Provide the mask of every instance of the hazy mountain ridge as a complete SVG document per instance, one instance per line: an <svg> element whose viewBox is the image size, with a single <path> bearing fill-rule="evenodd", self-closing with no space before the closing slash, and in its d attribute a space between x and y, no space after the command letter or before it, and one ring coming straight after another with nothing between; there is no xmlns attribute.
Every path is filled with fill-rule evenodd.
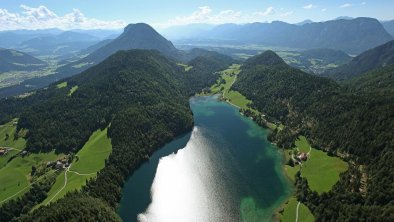
<svg viewBox="0 0 394 222"><path fill-rule="evenodd" d="M0 48L0 72L17 71L26 71L37 70L47 65L46 62L45 62L30 55L16 50L10 49L6 49Z"/></svg>
<svg viewBox="0 0 394 222"><path fill-rule="evenodd" d="M276 46L298 48L303 49L322 48L326 48L342 50L348 53L357 54L393 39L393 37L386 31L378 20L371 18L357 18L352 20L344 19L334 20L323 22L316 22L299 25L284 23L286 22L276 21L269 23L227 24L218 25L207 31L198 34L193 37L195 40L201 39L230 41L236 41L246 44L260 44L270 46Z"/></svg>
<svg viewBox="0 0 394 222"><path fill-rule="evenodd" d="M382 45L364 52L351 60L349 63L329 71L323 75L325 75L336 80L342 80L347 79L358 76L366 72L379 68L394 64L394 40Z"/></svg>
<svg viewBox="0 0 394 222"><path fill-rule="evenodd" d="M394 36L394 20L389 20L391 21L385 21L381 22L384 27L387 31L389 33L393 36Z"/></svg>

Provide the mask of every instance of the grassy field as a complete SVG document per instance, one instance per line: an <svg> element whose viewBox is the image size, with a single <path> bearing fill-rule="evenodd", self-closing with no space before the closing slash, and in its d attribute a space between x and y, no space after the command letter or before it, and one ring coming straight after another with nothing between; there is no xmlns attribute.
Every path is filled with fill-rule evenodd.
<svg viewBox="0 0 394 222"><path fill-rule="evenodd" d="M17 119L14 119L14 120L6 124L0 126L0 147L8 147L15 148L15 150L11 150L4 156L0 156L0 169L6 166L7 163L10 158L18 153L25 148L26 143L25 139L21 138L19 138L15 140L14 135L16 131L16 127L13 123L17 121Z"/></svg>
<svg viewBox="0 0 394 222"><path fill-rule="evenodd" d="M76 155L79 159L74 161L70 170L72 171L76 171L83 174L86 173L93 173L97 172L102 169L105 165L105 161L108 157L112 150L111 140L107 136L107 129L103 130L103 131L99 130L93 133L86 144L83 147Z"/></svg>
<svg viewBox="0 0 394 222"><path fill-rule="evenodd" d="M67 82L63 82L56 85L56 86L58 89L67 87L68 83Z"/></svg>
<svg viewBox="0 0 394 222"><path fill-rule="evenodd" d="M239 92L231 90L231 88L236 79L237 75L239 74L241 70L241 66L237 64L233 64L227 69L221 72L221 78L225 81L221 82L219 78L218 82L215 85L211 86L211 90L213 94L217 93L222 92L224 97L230 102L235 105L239 107L244 109L248 108L247 105L251 103L251 101L241 94Z"/></svg>
<svg viewBox="0 0 394 222"><path fill-rule="evenodd" d="M289 199L289 200L284 206L284 210L279 219L283 222L294 222L296 218L296 212L298 201L293 197ZM313 222L315 219L311 212L310 211L305 205L301 203L298 210L298 221L303 222Z"/></svg>
<svg viewBox="0 0 394 222"><path fill-rule="evenodd" d="M186 72L187 72L193 68L193 66L189 66L185 64L179 63L177 63L177 65L183 67Z"/></svg>
<svg viewBox="0 0 394 222"><path fill-rule="evenodd" d="M18 156L8 163L7 165L0 169L0 202L12 196L15 198L21 195L29 189L24 189L30 185L30 174L33 166L37 166L42 164L46 164L48 161L52 161L56 160L61 157L57 155L53 152L48 153L43 153L31 154L24 157Z"/></svg>
<svg viewBox="0 0 394 222"><path fill-rule="evenodd" d="M23 138L19 138L16 140L15 141L14 137L16 130L16 124L13 123L18 121L15 119L10 122L0 126L0 147L10 147L21 150L25 148L26 142ZM8 137L7 139L7 135L8 133Z"/></svg>
<svg viewBox="0 0 394 222"><path fill-rule="evenodd" d="M107 136L107 129L103 130L99 130L93 133L86 144L82 148L77 154L70 168L70 171L67 172L67 183L65 186L65 172L63 172L56 178L56 182L48 193L48 196L39 206L47 204L61 198L65 196L68 192L81 189L85 185L87 180L91 178L96 176L97 172L104 168L105 164L105 161L109 156L112 150L111 140Z"/></svg>
<svg viewBox="0 0 394 222"><path fill-rule="evenodd" d="M73 86L70 90L68 94L68 96L71 96L78 88L78 86Z"/></svg>
<svg viewBox="0 0 394 222"><path fill-rule="evenodd" d="M332 186L339 180L340 173L346 171L348 167L347 163L341 160L340 158L328 156L325 152L313 148L310 154L310 158L303 164L302 173L303 177L307 178L309 186L313 191L317 191L318 193L322 193L331 190Z"/></svg>
<svg viewBox="0 0 394 222"><path fill-rule="evenodd" d="M301 152L303 152L308 153L310 149L311 146L310 145L305 136L299 136L299 137L295 142L296 148Z"/></svg>

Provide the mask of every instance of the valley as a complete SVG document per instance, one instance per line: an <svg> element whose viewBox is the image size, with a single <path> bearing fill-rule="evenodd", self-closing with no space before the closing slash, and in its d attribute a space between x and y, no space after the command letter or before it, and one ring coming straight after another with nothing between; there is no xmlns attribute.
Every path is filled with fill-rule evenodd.
<svg viewBox="0 0 394 222"><path fill-rule="evenodd" d="M283 221L394 221L394 137L394 41L391 14L377 18L365 17L366 12L387 11L394 3L385 3L385 9L372 2L336 5L335 1L302 6L295 3L276 2L262 11L252 11L253 0L235 9L241 3L227 2L225 12L214 6L202 6L187 16L191 2L181 2L185 15L167 17L179 9L156 1L161 16L147 13L150 18L143 19L151 3L147 0L141 9L138 4L112 4L95 3L95 7L86 7L85 3L66 3L64 10L74 5L72 12L67 14L56 8L56 13L43 5L37 7L10 2L0 8L0 131L0 222L61 221L136 221L140 222L199 221ZM119 20L111 20L114 5L122 5L116 10ZM359 17L337 15L348 11ZM83 14L77 7L83 7L91 13ZM18 6L21 11L12 13ZM98 6L105 11L95 11ZM125 14L131 16L124 22Z"/></svg>

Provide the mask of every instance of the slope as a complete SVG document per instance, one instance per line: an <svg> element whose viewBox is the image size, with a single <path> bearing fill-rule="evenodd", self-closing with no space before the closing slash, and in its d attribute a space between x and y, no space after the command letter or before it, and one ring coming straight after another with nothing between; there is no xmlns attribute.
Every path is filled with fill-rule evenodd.
<svg viewBox="0 0 394 222"><path fill-rule="evenodd" d="M2 72L17 71L26 71L37 70L44 67L46 64L45 62L27 54L22 52L10 49L4 49L0 48L0 73Z"/></svg>
<svg viewBox="0 0 394 222"><path fill-rule="evenodd" d="M394 64L394 40L364 52L350 61L349 63L329 71L325 75L331 78L338 80L343 80L355 77L369 71L382 67L389 65Z"/></svg>
<svg viewBox="0 0 394 222"><path fill-rule="evenodd" d="M288 47L305 49L322 48L326 48L342 50L348 53L357 54L369 49L385 43L393 38L384 28L378 20L371 18L358 18L350 20L343 19L321 22L308 23L303 25L289 24L284 22L276 21L269 23L251 23L239 25L235 24L227 24L219 25L210 30L203 32L193 37L196 39L219 40L232 41L236 41L240 43L255 44L274 46Z"/></svg>
<svg viewBox="0 0 394 222"><path fill-rule="evenodd" d="M348 171L341 176L341 180L327 194L319 195L310 190L306 181L300 177L296 181L298 199L308 206L318 221L331 220L343 221L357 215L358 219L383 221L387 219L384 215L393 210L389 197L393 195L393 171L388 170L393 166L393 157L392 153L394 142L391 131L394 127L394 99L386 96L376 96L373 92L357 93L350 93L331 80L320 77L313 76L279 62L259 62L264 58L268 61L279 61L279 57L272 52L268 52L247 61L238 77L237 81L234 85L234 89L240 92L253 102L252 107L284 123L286 127L280 131L276 130L269 137L281 147L292 147L295 140L299 135L306 135L310 141L312 146L340 156L351 161L356 165L351 165ZM367 192L359 182L362 174L370 175L367 181ZM367 170L360 168L360 164L367 166Z"/></svg>

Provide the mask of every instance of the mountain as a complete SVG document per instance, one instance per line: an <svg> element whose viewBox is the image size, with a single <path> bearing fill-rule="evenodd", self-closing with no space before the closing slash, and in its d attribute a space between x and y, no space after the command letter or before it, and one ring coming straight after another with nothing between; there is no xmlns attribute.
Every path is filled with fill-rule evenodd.
<svg viewBox="0 0 394 222"><path fill-rule="evenodd" d="M247 68L254 66L285 66L287 65L283 59L274 52L270 50L268 50L263 53L257 56L252 57L245 62L244 65Z"/></svg>
<svg viewBox="0 0 394 222"><path fill-rule="evenodd" d="M78 33L87 34L95 37L102 40L111 38L114 36L119 36L122 32L124 30L120 29L110 29L112 30L106 29L86 29L88 30L80 29L72 29L74 30L70 30L70 31Z"/></svg>
<svg viewBox="0 0 394 222"><path fill-rule="evenodd" d="M0 73L2 72L15 71L28 71L37 70L47 65L45 62L27 54L22 52L10 49L6 49L0 48Z"/></svg>
<svg viewBox="0 0 394 222"><path fill-rule="evenodd" d="M190 95L200 91L204 87L214 83L218 77L218 72L231 65L232 59L218 54L198 57L188 63L192 68L188 71L174 61L153 50L130 50L117 52L99 64L78 75L66 79L67 86L62 88L56 87L60 82L51 85L46 89L39 90L34 94L25 98L12 98L0 100L0 122L9 121L10 118L18 117L19 129L28 129L27 140L27 149L31 152L55 150L59 152L77 152L86 142L91 134L98 129L109 127L107 136L111 138L112 152L103 169L94 180L88 181L84 189L63 198L59 201L23 216L20 221L33 221L64 220L64 215L68 215L68 221L78 217L88 221L118 221L115 210L121 196L121 189L125 181L140 164L157 149L178 136L190 131L193 125L193 119L188 100ZM31 210L34 204L28 204L27 198L20 199L1 204L0 211L3 220L10 221ZM75 202L80 203L84 210L75 212ZM39 190L40 197L47 195L48 190ZM70 95L68 91L77 86L77 90ZM105 218L96 212L106 212ZM24 197L33 195L29 190ZM195 77L200 81L196 84ZM16 209L10 212L9 208Z"/></svg>
<svg viewBox="0 0 394 222"><path fill-rule="evenodd" d="M387 31L389 33L393 36L394 36L394 20L390 20L392 21L385 21L381 22L384 27Z"/></svg>
<svg viewBox="0 0 394 222"><path fill-rule="evenodd" d="M47 36L56 35L61 33L62 31L59 29L43 29L41 30L16 30L4 31L0 31L0 47L9 48L13 48L17 46L23 42L33 38Z"/></svg>
<svg viewBox="0 0 394 222"><path fill-rule="evenodd" d="M205 39L209 40L236 41L246 44L257 44L281 47L288 47L302 49L327 48L341 50L351 54L357 54L369 49L385 43L393 39L393 38L376 19L368 18L355 18L357 19L347 20L342 19L323 22L317 22L300 25L289 24L284 22L276 21L269 23L253 23L238 25L240 24L227 24L219 25L208 31L201 33L193 38L198 40Z"/></svg>
<svg viewBox="0 0 394 222"><path fill-rule="evenodd" d="M200 23L202 24L196 23L198 24L193 24L177 26L172 26L168 28L167 28L160 32L161 33L167 38L172 40L187 39L192 38L195 36L197 36L202 33L210 30L215 26L211 24L206 24Z"/></svg>
<svg viewBox="0 0 394 222"><path fill-rule="evenodd" d="M329 71L325 75L331 78L338 80L342 80L351 78L359 75L369 71L375 69L389 65L394 64L394 40L387 43L377 47L364 52L350 61L349 63Z"/></svg>
<svg viewBox="0 0 394 222"><path fill-rule="evenodd" d="M35 55L65 55L75 53L96 43L100 40L96 37L92 36L88 34L79 33L77 32L67 31L58 35L50 36L46 36L33 38L23 42L17 46L18 49Z"/></svg>
<svg viewBox="0 0 394 222"><path fill-rule="evenodd" d="M391 97L394 97L394 65L389 65L382 68L378 68L343 82L343 85L348 88L351 92L358 93L371 93L377 96L387 95L391 95Z"/></svg>
<svg viewBox="0 0 394 222"><path fill-rule="evenodd" d="M141 49L153 49L158 51L162 53L167 56L174 57L179 51L173 46L171 42L166 39L157 32L150 26L146 24L142 23L137 24L131 24L124 28L124 32L117 38L107 44L103 44L103 46L99 48L84 58L60 68L59 72L63 73L67 76L73 75L90 67L102 61L109 56L114 53L120 50Z"/></svg>
<svg viewBox="0 0 394 222"><path fill-rule="evenodd" d="M248 60L238 76L233 88L252 101L251 107L265 114L267 118L280 120L285 126L282 130L275 130L268 138L282 148L293 147L293 143L299 135L307 135L313 146L332 154L337 154L343 156L350 162L348 171L341 176L338 182L331 191L321 194L312 191L303 175L296 177L296 195L312 212L316 221L345 221L357 215L357 220L369 221L385 221L387 216L394 208L391 203L394 192L393 182L394 174L392 170L394 158L392 130L394 126L394 101L392 91L392 85L388 85L388 80L392 81L392 67L387 67L374 74L367 74L364 78L370 79L369 75L373 75L374 80L363 86L361 91L353 91L342 87L337 83L329 79L308 74L285 64L273 52L269 51ZM360 184L362 174L369 175L365 185L366 192L359 191L365 186ZM379 93L371 89L379 87L384 87L391 91ZM366 167L361 171L360 166Z"/></svg>
<svg viewBox="0 0 394 222"><path fill-rule="evenodd" d="M335 20L351 20L356 19L354 17L344 16L340 16L334 19Z"/></svg>
<svg viewBox="0 0 394 222"><path fill-rule="evenodd" d="M313 21L309 19L302 21L298 23L295 23L295 25L297 25L301 26L307 24L313 23Z"/></svg>

